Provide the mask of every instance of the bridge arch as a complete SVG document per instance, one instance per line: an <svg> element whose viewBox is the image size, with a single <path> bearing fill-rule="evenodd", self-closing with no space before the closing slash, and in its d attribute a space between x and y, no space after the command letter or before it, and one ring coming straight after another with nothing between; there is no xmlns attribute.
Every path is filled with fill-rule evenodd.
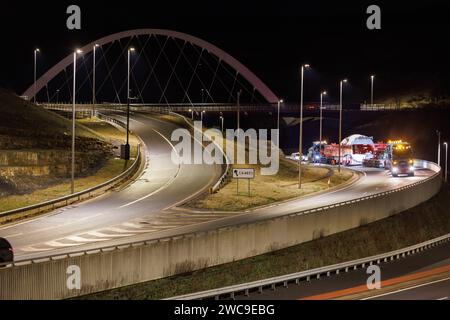
<svg viewBox="0 0 450 320"><path fill-rule="evenodd" d="M88 44L81 48L84 54L91 52L95 44L102 46L124 38L134 37L144 35L151 35L164 36L183 40L204 49L226 63L234 69L254 87L268 103L276 103L279 99L262 80L240 62L229 54L216 46L204 40L187 34L171 30L157 29L136 29L117 33L99 39ZM36 82L36 92L33 84L22 95L31 99L55 77L66 68L73 63L73 56L70 54L42 75Z"/></svg>

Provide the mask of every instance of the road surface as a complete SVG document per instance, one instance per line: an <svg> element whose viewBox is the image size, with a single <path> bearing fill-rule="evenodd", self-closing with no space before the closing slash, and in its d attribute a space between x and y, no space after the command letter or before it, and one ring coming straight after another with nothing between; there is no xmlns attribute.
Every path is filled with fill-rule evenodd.
<svg viewBox="0 0 450 320"><path fill-rule="evenodd" d="M147 166L140 178L124 189L108 193L98 198L76 205L64 208L38 218L7 226L0 227L0 236L9 239L15 249L15 260L19 261L28 259L92 249L137 241L156 239L262 220L317 207L345 201L398 188L424 179L433 173L428 170L416 170L416 177L392 178L385 170L372 168L360 168L364 175L355 183L335 191L309 196L270 207L266 207L249 212L187 212L170 209L175 205L196 194L203 191L215 182L221 174L220 166L210 165L183 165L179 167L170 160L172 146L169 141L172 130L176 128L174 124L151 118L147 115L134 113L130 125L132 130L141 137L147 146Z"/></svg>

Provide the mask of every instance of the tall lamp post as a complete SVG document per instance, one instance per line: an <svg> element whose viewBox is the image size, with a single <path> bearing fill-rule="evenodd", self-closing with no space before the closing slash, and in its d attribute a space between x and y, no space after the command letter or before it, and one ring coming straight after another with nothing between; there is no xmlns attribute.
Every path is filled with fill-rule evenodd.
<svg viewBox="0 0 450 320"><path fill-rule="evenodd" d="M82 51L78 49L74 51L73 56L73 92L72 97L73 101L72 106L72 139L71 162L71 193L73 194L75 191L74 185L75 173L75 127L76 109L75 111L76 103L76 64L77 54L81 54L83 52Z"/></svg>
<svg viewBox="0 0 450 320"><path fill-rule="evenodd" d="M37 53L41 52L40 51L39 47L34 50L34 89L33 102L36 103L36 96L37 92L36 85L37 65Z"/></svg>
<svg viewBox="0 0 450 320"><path fill-rule="evenodd" d="M441 132L438 130L436 130L436 132L438 136L438 150L437 159L437 163L440 167L441 151Z"/></svg>
<svg viewBox="0 0 450 320"><path fill-rule="evenodd" d="M191 112L191 120L193 120L193 109L191 108L187 111Z"/></svg>
<svg viewBox="0 0 450 320"><path fill-rule="evenodd" d="M320 125L319 142L319 152L321 152L322 142L323 121L323 96L327 94L327 93L328 92L324 91L320 93Z"/></svg>
<svg viewBox="0 0 450 320"><path fill-rule="evenodd" d="M100 46L97 44L96 43L93 47L93 78L92 97L92 101L93 109L92 107L93 117L95 114L96 94L96 48Z"/></svg>
<svg viewBox="0 0 450 320"><path fill-rule="evenodd" d="M224 117L222 116L220 116L221 122L221 130L223 134L224 131Z"/></svg>
<svg viewBox="0 0 450 320"><path fill-rule="evenodd" d="M277 106L277 129L278 133L277 137L278 136L277 140L278 146L279 148L279 144L280 128L280 107L281 103L285 102L282 100L284 99L280 99L279 101L278 99Z"/></svg>
<svg viewBox="0 0 450 320"><path fill-rule="evenodd" d="M240 128L240 99L241 91L243 90L239 90L237 93L237 130L241 129Z"/></svg>
<svg viewBox="0 0 450 320"><path fill-rule="evenodd" d="M446 142L444 142L445 148L446 146L445 153L445 168L444 181L447 182L448 166L447 168L448 156L448 143Z"/></svg>
<svg viewBox="0 0 450 320"><path fill-rule="evenodd" d="M376 76L372 75L371 75L370 79L371 77L371 106L373 110L374 105L373 101L374 93L374 77Z"/></svg>
<svg viewBox="0 0 450 320"><path fill-rule="evenodd" d="M207 111L203 110L201 112L201 122L203 122L203 114Z"/></svg>
<svg viewBox="0 0 450 320"><path fill-rule="evenodd" d="M342 131L342 111L343 107L342 104L343 87L343 83L347 83L347 79L345 79L340 81L340 105L339 122L339 126L338 151L339 149L338 158L338 172L342 171L341 170L341 151Z"/></svg>
<svg viewBox="0 0 450 320"><path fill-rule="evenodd" d="M136 50L132 47L130 47L127 52L127 117L126 138L126 142L124 154L123 156L124 160L129 160L130 158L130 154L129 135L129 131L130 111L130 53Z"/></svg>
<svg viewBox="0 0 450 320"><path fill-rule="evenodd" d="M301 178L301 170L302 152L303 124L303 101L304 73L305 68L310 68L309 64L305 64L301 66L301 70L300 99L300 108L299 113L300 111L299 136L299 150L298 175L298 187L300 190L302 181Z"/></svg>

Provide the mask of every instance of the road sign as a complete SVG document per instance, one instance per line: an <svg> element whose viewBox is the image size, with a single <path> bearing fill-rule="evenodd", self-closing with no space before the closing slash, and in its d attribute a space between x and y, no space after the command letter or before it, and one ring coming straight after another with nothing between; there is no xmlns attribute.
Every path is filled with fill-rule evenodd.
<svg viewBox="0 0 450 320"><path fill-rule="evenodd" d="M235 168L237 169L233 169L233 178L240 179L254 179L255 175L255 170L251 168Z"/></svg>
<svg viewBox="0 0 450 320"><path fill-rule="evenodd" d="M234 169L233 170L233 176L236 180L237 191L237 195L239 195L239 179L247 179L248 183L248 196L250 196L250 180L255 178L255 170L252 168L236 168Z"/></svg>

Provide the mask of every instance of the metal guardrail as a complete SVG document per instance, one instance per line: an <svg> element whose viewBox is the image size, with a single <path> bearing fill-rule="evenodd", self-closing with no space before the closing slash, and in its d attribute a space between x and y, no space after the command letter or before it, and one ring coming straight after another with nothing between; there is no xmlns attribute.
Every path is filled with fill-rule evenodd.
<svg viewBox="0 0 450 320"><path fill-rule="evenodd" d="M386 253L337 264L326 266L304 271L276 277L220 288L189 294L172 297L164 300L194 300L210 298L218 299L222 296L228 295L229 298L234 299L235 294L242 293L248 297L251 290L257 290L260 294L265 287L274 290L276 286L282 285L286 288L290 282L298 285L302 281L309 281L314 278L319 279L322 275L329 276L333 273L338 274L341 272L347 272L351 269L355 270L359 267L363 268L367 265L378 264L382 262L386 262L419 252L442 243L450 241L450 234L445 235L437 238L404 248Z"/></svg>
<svg viewBox="0 0 450 320"><path fill-rule="evenodd" d="M50 211L60 207L66 206L74 202L82 200L82 196L86 195L90 198L92 193L98 190L106 187L110 188L129 176L134 173L134 171L139 165L141 160L140 149L140 144L138 144L137 156L136 159L130 167L125 171L119 175L107 181L96 186L90 188L70 195L28 206L20 208L2 212L0 214L0 218L7 217L16 214L28 212L35 210L37 210L35 213ZM115 119L99 114L100 118L105 121L113 123L123 127L125 127L125 124Z"/></svg>
<svg viewBox="0 0 450 320"><path fill-rule="evenodd" d="M6 267L11 267L43 262L85 255L95 254L103 252L107 252L145 245L151 245L158 242L170 240L177 238L189 237L204 233L204 231L197 232L181 233L175 236L157 238L149 240L144 240L128 242L120 245L108 246L90 250L81 250L63 254L55 254L33 259L15 261L12 263L6 263L2 265ZM423 163L421 167L426 168L430 166L434 166L438 168L433 175L430 176L423 180L396 189L358 198L351 200L338 203L300 211L279 216L259 220L256 222L268 221L272 221L286 217L323 212L329 209L342 206L355 204L362 201L384 196L390 194L410 189L427 182L437 177L441 173L441 169L434 163L422 160L415 160L415 166L421 162ZM253 221L233 225L233 227L239 227L250 224L256 223ZM229 226L226 226L217 228L217 231L229 229Z"/></svg>

